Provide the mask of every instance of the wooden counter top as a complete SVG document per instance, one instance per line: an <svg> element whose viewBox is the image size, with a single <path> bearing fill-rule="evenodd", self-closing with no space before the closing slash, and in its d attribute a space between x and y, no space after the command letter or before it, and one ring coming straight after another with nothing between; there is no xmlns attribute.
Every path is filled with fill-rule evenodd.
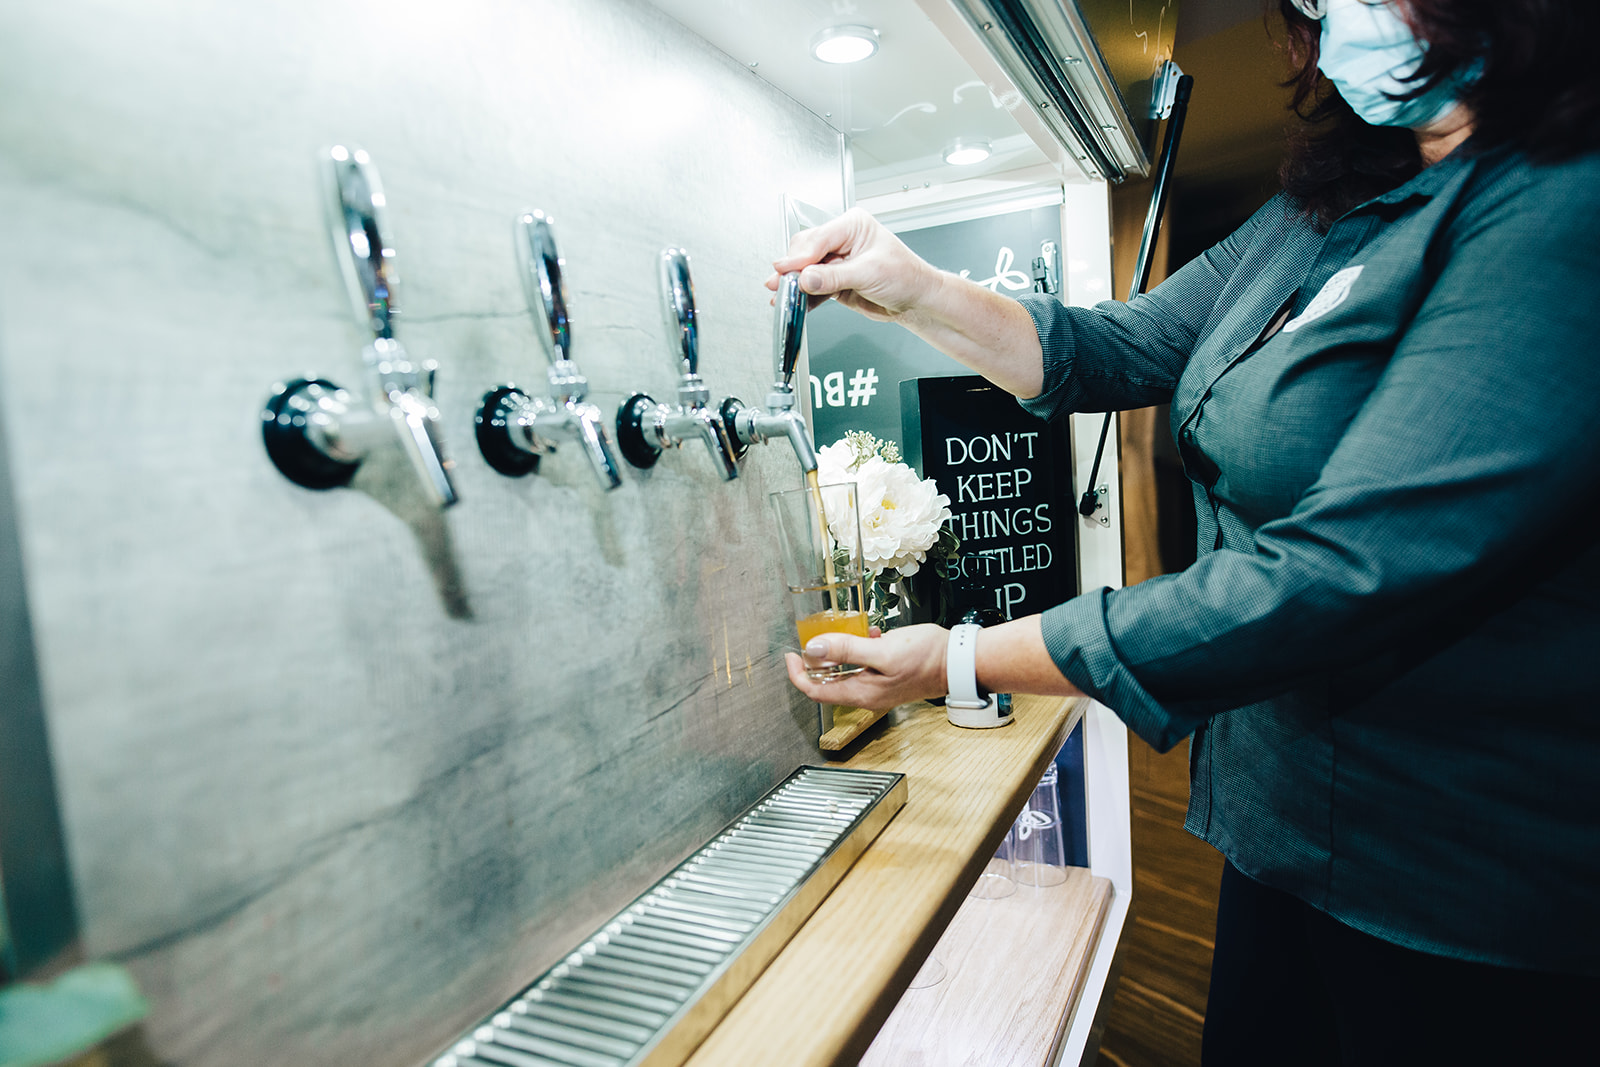
<svg viewBox="0 0 1600 1067"><path fill-rule="evenodd" d="M882 730L841 766L907 774L908 802L746 994L687 1062L692 1067L747 1067L751 1064L820 1065L855 1062L865 1051L947 926L1083 711L1082 700L1017 695L1013 725L991 730L964 730L949 725L942 708L921 704L895 710Z"/></svg>

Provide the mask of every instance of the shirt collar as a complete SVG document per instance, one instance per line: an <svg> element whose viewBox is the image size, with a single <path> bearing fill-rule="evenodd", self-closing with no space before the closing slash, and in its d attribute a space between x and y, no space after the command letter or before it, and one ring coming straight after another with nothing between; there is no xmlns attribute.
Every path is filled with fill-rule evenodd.
<svg viewBox="0 0 1600 1067"><path fill-rule="evenodd" d="M1394 189L1366 201L1346 213L1345 218L1365 213L1375 205L1396 205L1412 199L1429 201L1450 182L1476 161L1476 153L1462 150L1463 146L1439 162L1422 170L1411 179Z"/></svg>

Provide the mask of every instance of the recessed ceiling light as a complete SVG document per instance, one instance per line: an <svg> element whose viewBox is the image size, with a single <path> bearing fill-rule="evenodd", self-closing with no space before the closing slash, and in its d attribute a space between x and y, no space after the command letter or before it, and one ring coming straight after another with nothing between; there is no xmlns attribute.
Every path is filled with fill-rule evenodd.
<svg viewBox="0 0 1600 1067"><path fill-rule="evenodd" d="M955 141L944 150L943 158L946 163L958 166L965 166L979 163L989 158L991 154L991 148L988 142L975 142Z"/></svg>
<svg viewBox="0 0 1600 1067"><path fill-rule="evenodd" d="M816 35L811 42L811 50L817 60L834 64L844 64L862 61L874 55L878 49L879 35L877 29L862 25L848 25L825 29Z"/></svg>

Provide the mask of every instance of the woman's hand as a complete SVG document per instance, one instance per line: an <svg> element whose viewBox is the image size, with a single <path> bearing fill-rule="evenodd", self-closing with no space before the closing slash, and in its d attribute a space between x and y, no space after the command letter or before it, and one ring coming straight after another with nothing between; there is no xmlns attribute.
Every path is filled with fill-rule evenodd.
<svg viewBox="0 0 1600 1067"><path fill-rule="evenodd" d="M917 308L941 283L940 272L916 255L866 211L856 208L824 224L801 232L791 240L787 255L773 263L776 272L765 284L775 292L779 275L800 270L800 285L812 308L830 297L876 321L892 321Z"/></svg>
<svg viewBox="0 0 1600 1067"><path fill-rule="evenodd" d="M821 703L885 710L909 701L944 695L947 691L945 664L949 631L933 624L900 627L881 637L864 638L838 633L822 634L812 639L805 648L805 658L790 652L786 657L789 676L794 685L809 697ZM855 674L822 683L804 674L807 663L814 667L837 663L857 664L867 668Z"/></svg>
<svg viewBox="0 0 1600 1067"><path fill-rule="evenodd" d="M781 274L800 271L800 287L813 308L830 297L873 320L897 322L934 347L1019 397L1036 397L1043 388L1043 353L1033 320L1021 304L967 279L939 270L920 258L869 214L858 208L793 237L787 255L774 262L776 273L766 280L766 287L776 292Z"/></svg>

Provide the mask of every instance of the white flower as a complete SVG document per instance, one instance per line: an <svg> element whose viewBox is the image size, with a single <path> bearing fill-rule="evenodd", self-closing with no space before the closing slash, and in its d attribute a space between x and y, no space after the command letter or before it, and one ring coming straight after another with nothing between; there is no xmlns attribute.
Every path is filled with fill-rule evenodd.
<svg viewBox="0 0 1600 1067"><path fill-rule="evenodd" d="M875 575L892 568L903 577L914 575L938 540L941 528L950 517L949 498L938 492L934 481L920 479L905 463L890 463L873 456L862 463L855 473L865 567Z"/></svg>
<svg viewBox="0 0 1600 1067"><path fill-rule="evenodd" d="M857 474L850 466L856 460L856 453L847 441L842 440L831 445L825 446L816 450L819 481L821 485L836 484L855 480Z"/></svg>

